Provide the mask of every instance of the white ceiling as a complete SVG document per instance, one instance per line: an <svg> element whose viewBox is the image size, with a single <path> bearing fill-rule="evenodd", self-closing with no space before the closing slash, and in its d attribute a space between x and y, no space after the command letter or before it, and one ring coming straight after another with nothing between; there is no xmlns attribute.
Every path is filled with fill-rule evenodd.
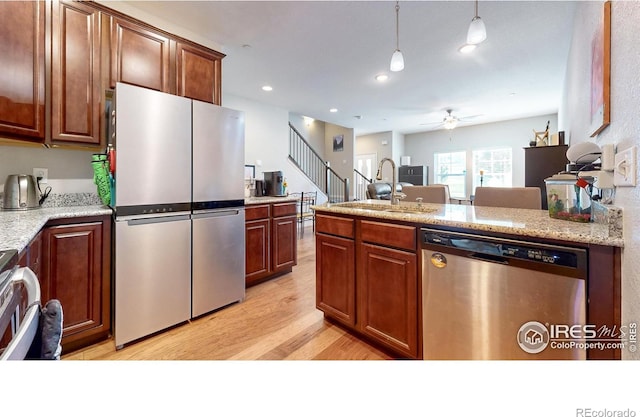
<svg viewBox="0 0 640 417"><path fill-rule="evenodd" d="M472 124L557 113L560 104L576 1L479 1L479 13L487 27L488 38L471 55L463 55L457 51L465 42L467 28L474 14L474 1L400 1L400 46L405 58L405 71L395 73L389 72L389 62L395 47L395 1L127 1L129 5L189 30L220 45L227 56L223 61L223 91L341 126L353 128L358 135L391 130L407 133L443 128L439 123L450 109L459 117L482 115L466 122ZM391 78L385 83L376 82L374 76L386 72ZM265 83L274 87L269 94L260 89ZM335 107L338 113L328 112Z"/></svg>

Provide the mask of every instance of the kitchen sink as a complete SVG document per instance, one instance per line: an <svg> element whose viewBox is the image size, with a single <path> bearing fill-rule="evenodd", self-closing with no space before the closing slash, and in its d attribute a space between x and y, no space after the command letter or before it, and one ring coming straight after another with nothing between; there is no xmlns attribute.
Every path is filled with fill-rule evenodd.
<svg viewBox="0 0 640 417"><path fill-rule="evenodd" d="M380 204L357 202L345 202L331 205L335 207L342 207L357 210L364 210L384 212L406 214L424 214L436 212L437 209L423 205L404 203L399 204L401 205Z"/></svg>

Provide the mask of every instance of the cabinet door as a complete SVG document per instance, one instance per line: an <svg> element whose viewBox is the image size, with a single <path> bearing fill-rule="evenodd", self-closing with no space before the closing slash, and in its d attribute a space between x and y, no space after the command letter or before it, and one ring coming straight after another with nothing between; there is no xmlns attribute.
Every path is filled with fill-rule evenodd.
<svg viewBox="0 0 640 417"><path fill-rule="evenodd" d="M102 269L103 263L109 260L102 260L102 222L87 223L45 227L43 234L43 294L47 294L43 302L53 299L58 299L62 305L64 317L63 340L63 349L68 344L93 334L102 332L110 327L108 288L103 289Z"/></svg>
<svg viewBox="0 0 640 417"><path fill-rule="evenodd" d="M355 326L356 319L355 294L355 245L354 240L320 234L316 234L316 307L327 315L349 326Z"/></svg>
<svg viewBox="0 0 640 417"><path fill-rule="evenodd" d="M169 50L170 39L160 33L132 22L119 18L113 17L112 22L111 34L112 38L111 87L115 88L116 82L122 82L169 93L169 65L170 55Z"/></svg>
<svg viewBox="0 0 640 417"><path fill-rule="evenodd" d="M270 260L271 256L270 237L270 219L260 219L262 220L247 221L245 225L245 243L246 247L245 264L245 276L246 284L248 285L270 274Z"/></svg>
<svg viewBox="0 0 640 417"><path fill-rule="evenodd" d="M9 136L42 143L45 136L45 1L0 1L0 69L3 73L0 83L0 132Z"/></svg>
<svg viewBox="0 0 640 417"><path fill-rule="evenodd" d="M38 232L38 233L30 243L28 249L27 265L34 273L37 277L41 277L42 273L42 232ZM45 301L44 293L41 294L41 299Z"/></svg>
<svg viewBox="0 0 640 417"><path fill-rule="evenodd" d="M223 55L214 53L204 48L200 48L184 43L178 42L176 54L177 78L177 94L185 97L221 105L221 63Z"/></svg>
<svg viewBox="0 0 640 417"><path fill-rule="evenodd" d="M100 13L88 6L79 2L62 0L58 2L53 2L52 75L52 140L77 143L101 145L100 130Z"/></svg>
<svg viewBox="0 0 640 417"><path fill-rule="evenodd" d="M297 223L296 215L287 217L275 218L272 221L272 247L273 251L272 264L272 271L273 273L290 269L297 264L296 260L297 242L297 235L296 231Z"/></svg>
<svg viewBox="0 0 640 417"><path fill-rule="evenodd" d="M358 328L365 334L372 337L393 349L411 357L418 357L418 291L417 258L416 254L368 244L362 244L358 275Z"/></svg>

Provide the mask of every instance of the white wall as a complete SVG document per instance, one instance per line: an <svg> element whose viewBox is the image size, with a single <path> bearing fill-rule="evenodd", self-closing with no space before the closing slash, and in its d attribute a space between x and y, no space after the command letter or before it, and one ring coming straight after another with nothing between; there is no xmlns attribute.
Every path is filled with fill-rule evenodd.
<svg viewBox="0 0 640 417"><path fill-rule="evenodd" d="M572 144L589 141L599 144L616 144L618 152L632 146L640 146L640 118L638 114L640 107L640 95L637 90L640 83L640 46L637 26L640 21L640 2L613 1L612 5L611 22L611 102L610 125L594 139L589 137L589 123L590 101L589 95L591 35L602 7L600 2L579 2L575 17L573 37L568 64L563 104L559 112L560 129L566 131L570 138ZM616 189L615 205L623 209L623 230L624 244L622 268L622 323L640 322L640 214L638 210L640 206L640 187L626 188L621 187ZM640 359L640 352L631 353L627 350L622 350L623 359Z"/></svg>
<svg viewBox="0 0 640 417"><path fill-rule="evenodd" d="M392 144L393 140L393 132L389 131L387 132L383 132L356 137L355 148L356 148L355 155L372 154L376 154L376 162L379 163L384 158L393 158L393 148ZM386 163L383 167L382 177L383 176L382 182L391 182L391 178L392 173L390 164Z"/></svg>
<svg viewBox="0 0 640 417"><path fill-rule="evenodd" d="M256 178L263 179L263 172L274 171L282 171L288 185L287 192L318 191L317 187L294 165L288 160L289 132L288 124L289 114L287 110L270 106L240 97L226 94L223 98L224 106L230 108L243 111L245 115L245 164L256 165ZM319 195L319 204L325 201L324 196Z"/></svg>
<svg viewBox="0 0 640 417"><path fill-rule="evenodd" d="M552 114L528 118L464 127L459 127L450 131L444 130L409 134L405 135L405 145L404 154L411 157L411 165L428 165L429 184L434 182L434 154L444 152L467 151L467 172L466 185L467 195L473 194L471 173L472 168L471 150L512 147L513 171L512 186L524 186L524 149L534 137L533 130L540 131L544 130L548 121L550 121L550 133L557 133L557 115Z"/></svg>
<svg viewBox="0 0 640 417"><path fill-rule="evenodd" d="M325 159L329 162L332 169L343 178L347 178L351 179L353 177L354 161L354 133L353 129L340 126L328 123L325 123ZM344 142L343 151L337 152L333 152L333 138L337 135L344 135Z"/></svg>

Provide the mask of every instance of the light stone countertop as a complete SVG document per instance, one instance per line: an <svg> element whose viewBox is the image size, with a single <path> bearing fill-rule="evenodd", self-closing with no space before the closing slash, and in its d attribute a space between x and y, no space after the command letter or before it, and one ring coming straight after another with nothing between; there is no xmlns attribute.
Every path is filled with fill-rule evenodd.
<svg viewBox="0 0 640 417"><path fill-rule="evenodd" d="M263 197L255 197L245 198L245 205L265 204L270 203L274 203L291 202L298 201L298 198L290 196L281 197L269 196L265 196Z"/></svg>
<svg viewBox="0 0 640 417"><path fill-rule="evenodd" d="M26 247L48 221L54 219L93 216L112 215L112 210L108 206L98 205L88 205L84 206L72 206L44 207L32 210L18 211L8 211L0 210L0 250L16 249L20 252Z"/></svg>
<svg viewBox="0 0 640 417"><path fill-rule="evenodd" d="M380 210L382 206L395 207L385 200L366 200L354 202L317 205L310 207L317 212L338 213L390 220L403 221L428 225L462 228L472 231L504 233L518 236L544 238L617 247L623 247L624 243L620 227L604 223L581 223L550 218L547 210L499 208L452 204L422 204L423 213L389 212ZM414 210L417 204L401 202L400 207Z"/></svg>

